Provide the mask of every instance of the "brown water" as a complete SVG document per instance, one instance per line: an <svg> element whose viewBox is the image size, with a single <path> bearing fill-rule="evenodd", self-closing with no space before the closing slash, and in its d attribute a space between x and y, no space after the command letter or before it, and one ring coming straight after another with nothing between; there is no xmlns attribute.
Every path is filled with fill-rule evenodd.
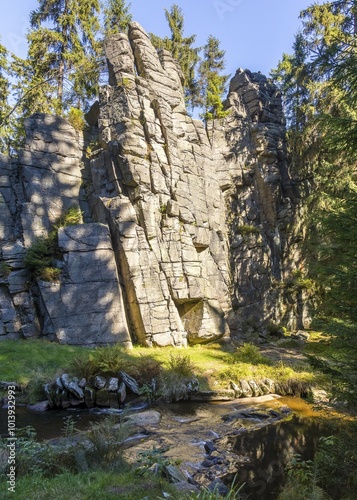
<svg viewBox="0 0 357 500"><path fill-rule="evenodd" d="M232 409L257 408L270 408L278 410L287 405L293 412L288 418L254 430L247 427L247 432L233 438L231 451L248 458L250 463L240 466L237 471L236 484L246 484L240 493L251 500L276 500L281 485L284 480L284 469L294 454L300 454L303 460L313 459L319 437L331 435L331 422L335 420L334 416L321 413L299 398L281 398L263 403L237 400L233 402L213 404L207 403L184 403L169 405L160 405L158 409L162 415L162 421L158 435L158 439L169 445L170 450L168 454L170 458L188 459L187 452L192 462L201 463L204 457L203 442L214 438L214 435L224 436L230 430L222 420L222 415L229 413ZM86 410L77 410L48 411L41 414L20 406L16 411L16 424L18 428L31 425L37 433L38 439L43 440L62 436L66 419L71 416L75 422L76 429L85 430L94 422L104 418L108 413L98 413ZM7 436L7 409L0 409L0 436ZM234 474L224 477L225 484L230 485L234 478ZM158 444L150 441L146 446L151 447Z"/></svg>
<svg viewBox="0 0 357 500"><path fill-rule="evenodd" d="M319 411L302 399L291 397L285 397L268 404L270 408L276 408L286 405L293 411L292 415L285 420L276 423L239 436L235 441L233 451L239 455L244 455L250 459L249 463L240 468L235 482L240 485L244 483L241 493L242 497L251 500L275 500L278 495L285 478L285 469L293 456L299 454L302 460L313 460L319 440L322 436L329 436L337 422L341 423L341 415ZM228 484L233 480L233 476L227 476L225 480Z"/></svg>
<svg viewBox="0 0 357 500"><path fill-rule="evenodd" d="M29 426L33 427L39 440L45 440L63 436L63 428L67 419L71 416L75 422L76 429L80 430L84 430L90 427L90 424L102 420L104 415L84 410L63 410L47 411L42 413L29 410L25 407L16 407L16 427L19 429ZM7 409L0 408L0 436L7 437Z"/></svg>

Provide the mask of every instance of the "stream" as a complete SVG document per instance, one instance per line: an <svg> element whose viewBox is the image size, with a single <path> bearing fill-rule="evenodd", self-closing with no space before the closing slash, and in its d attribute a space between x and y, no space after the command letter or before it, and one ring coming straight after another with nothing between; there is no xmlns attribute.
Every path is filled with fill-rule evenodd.
<svg viewBox="0 0 357 500"><path fill-rule="evenodd" d="M299 398L285 397L272 398L262 402L257 398L220 403L207 403L189 402L154 405L151 409L159 411L161 415L160 426L150 430L147 440L129 449L125 458L134 463L139 451L163 446L168 448L167 457L180 462L180 468L188 475L194 474L207 456L203 445L208 441L215 441L218 451L225 450L231 455L236 455L242 460L236 470L221 477L226 485L235 484L244 485L241 490L243 497L252 500L272 500L276 499L285 475L284 469L294 454L300 454L303 460L313 459L319 437L330 435L331 417L316 411L311 406ZM70 416L74 419L76 429L81 430L89 429L90 424L104 418L109 413L76 409L72 410L50 411L42 413L31 411L24 407L18 407L16 411L16 424L18 428L32 426L36 431L38 440L45 440L63 436L64 421ZM287 407L293 411L282 419L268 423L254 419L228 421L225 417L233 412L250 410L265 411L269 409L278 412ZM0 436L7 436L7 410L3 408L0 412Z"/></svg>

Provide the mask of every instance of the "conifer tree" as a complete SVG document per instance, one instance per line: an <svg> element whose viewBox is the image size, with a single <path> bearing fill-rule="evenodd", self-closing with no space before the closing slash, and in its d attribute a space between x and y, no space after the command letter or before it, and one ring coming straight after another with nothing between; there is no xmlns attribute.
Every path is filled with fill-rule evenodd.
<svg viewBox="0 0 357 500"><path fill-rule="evenodd" d="M128 28L128 24L132 21L132 16L130 12L131 3L127 4L125 0L107 0L104 9L104 33L106 37L110 35L122 32L126 32Z"/></svg>
<svg viewBox="0 0 357 500"><path fill-rule="evenodd" d="M0 43L0 94L1 98L0 103L0 153L9 153L9 117L8 119L9 108L8 99L10 86L7 75L8 73L8 64L7 57L8 53L6 48Z"/></svg>
<svg viewBox="0 0 357 500"><path fill-rule="evenodd" d="M197 105L199 97L199 90L195 75L195 70L199 60L198 54L200 49L193 46L196 39L196 35L192 35L188 37L184 37L184 15L182 10L177 4L173 4L169 10L165 9L165 16L171 32L171 37L161 38L152 34L150 35L153 45L158 49L165 49L170 51L174 59L178 62L183 74L183 83L185 94L186 102L192 108Z"/></svg>
<svg viewBox="0 0 357 500"><path fill-rule="evenodd" d="M15 58L13 66L13 73L20 79L17 88L22 100L23 114L30 114L37 111L47 111L61 114L72 105L81 106L96 93L96 89L98 78L98 64L99 44L96 39L99 28L98 16L99 10L99 0L40 0L37 10L31 12L30 20L32 29L28 35L29 48L27 61Z"/></svg>
<svg viewBox="0 0 357 500"><path fill-rule="evenodd" d="M309 273L321 287L321 301L320 314L329 319L328 327L335 337L332 343L335 371L335 386L345 391L345 395L357 404L357 398L350 381L357 380L357 358L355 349L357 334L357 177L356 173L357 143L357 0L335 0L319 4L315 3L300 14L303 21L301 43L295 45L294 55L285 57L278 71L288 108L295 119L289 121L289 125L298 129L303 138L300 150L291 149L296 162L304 162L308 152L310 176L309 221L307 244ZM304 58L299 58L299 50L303 44Z"/></svg>
<svg viewBox="0 0 357 500"><path fill-rule="evenodd" d="M222 118L228 114L224 111L222 99L225 90L225 86L229 77L221 74L225 67L225 51L221 49L219 40L215 37L210 35L204 48L203 58L199 66L198 75L199 73L200 99L200 103L204 110L202 116L205 121Z"/></svg>
<svg viewBox="0 0 357 500"><path fill-rule="evenodd" d="M282 60L276 69L271 72L271 75L281 90L284 98L285 112L288 122L289 127L296 131L303 129L306 123L309 112L308 113L309 99L310 99L309 90L308 52L306 41L301 32L296 35L293 47L294 51L292 55L284 54Z"/></svg>

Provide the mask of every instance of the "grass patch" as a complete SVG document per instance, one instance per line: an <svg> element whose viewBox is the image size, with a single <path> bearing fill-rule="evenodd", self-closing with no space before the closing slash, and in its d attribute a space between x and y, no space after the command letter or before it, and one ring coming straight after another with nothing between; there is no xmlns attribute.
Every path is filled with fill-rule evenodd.
<svg viewBox="0 0 357 500"><path fill-rule="evenodd" d="M278 382L287 382L291 380L297 380L301 382L309 382L313 383L317 381L318 375L312 371L307 370L306 367L295 367L287 366L281 360L278 363L269 365L265 364L259 364L253 365L249 363L236 363L221 370L218 374L219 380L228 382L231 380L235 381L241 379L260 379L269 378Z"/></svg>
<svg viewBox="0 0 357 500"><path fill-rule="evenodd" d="M89 354L88 349L75 346L61 345L43 340L5 340L0 343L1 348L0 355L0 380L7 381L15 381L25 386L27 386L37 373L49 380L60 370L64 370L68 367L69 363L81 353Z"/></svg>
<svg viewBox="0 0 357 500"><path fill-rule="evenodd" d="M161 478L138 478L128 467L122 466L121 470L109 472L96 471L77 474L68 472L52 478L45 478L41 475L37 474L16 479L16 494L8 493L5 478L0 479L0 488L3 500L12 498L32 500L47 500L51 498L59 498L63 500L105 500L109 499L124 500L136 500L146 498L163 498L163 492L171 493L171 497L178 500L180 497L171 485L167 483Z"/></svg>
<svg viewBox="0 0 357 500"><path fill-rule="evenodd" d="M229 388L230 380L270 378L278 382L285 382L292 379L319 385L323 381L320 374L305 366L290 367L281 362L275 363L261 355L257 347L251 344L247 344L235 350L230 346L222 346L218 344L181 349L169 348L152 348L136 347L130 350L125 350L119 345L91 349L75 346L61 345L42 340L26 340L22 341L2 341L0 357L0 380L15 381L26 387L31 402L42 398L42 387L45 382L49 382L60 373L66 372L79 377L83 376L89 380L96 375L116 376L121 369L136 379L140 385L149 384L154 377L168 388L178 382L185 383L194 377L198 378L200 390L217 390Z"/></svg>
<svg viewBox="0 0 357 500"><path fill-rule="evenodd" d="M271 361L268 358L261 355L258 347L251 343L245 343L238 348L233 354L231 360L232 363L242 363L256 365L262 364L271 365Z"/></svg>

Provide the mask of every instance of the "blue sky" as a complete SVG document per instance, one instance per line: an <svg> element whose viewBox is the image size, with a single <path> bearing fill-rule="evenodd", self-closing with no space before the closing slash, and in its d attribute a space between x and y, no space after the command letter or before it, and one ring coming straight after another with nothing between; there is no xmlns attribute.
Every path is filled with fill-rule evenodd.
<svg viewBox="0 0 357 500"><path fill-rule="evenodd" d="M186 35L197 34L198 45L203 45L210 33L220 39L222 48L226 50L226 57L227 63L226 72L233 75L238 67L246 68L268 74L271 69L276 66L281 57L283 52L290 52L294 37L299 28L300 22L298 18L300 11L311 4L313 0L174 0L170 1L160 0L132 0L131 10L135 20L142 24L147 31L163 36L169 34L167 24L164 15L164 8L169 8L173 3L177 3L183 10L186 16ZM30 11L36 9L38 4L37 0L11 0L6 2L6 14L1 16L0 25L1 42L10 50L21 56L26 56L26 41L25 36L29 26L28 22Z"/></svg>

